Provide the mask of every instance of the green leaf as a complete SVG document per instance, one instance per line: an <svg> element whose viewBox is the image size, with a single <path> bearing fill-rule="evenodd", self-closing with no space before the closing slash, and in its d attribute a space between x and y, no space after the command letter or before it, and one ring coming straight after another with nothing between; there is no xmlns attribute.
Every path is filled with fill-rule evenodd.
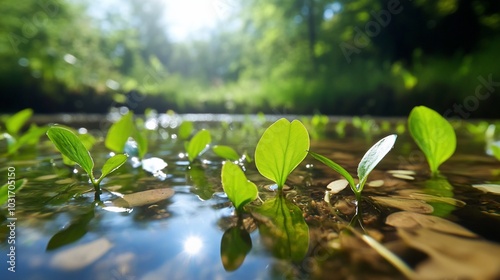
<svg viewBox="0 0 500 280"><path fill-rule="evenodd" d="M193 131L193 123L189 121L185 121L180 124L178 131L178 135L181 140L187 140L191 135Z"/></svg>
<svg viewBox="0 0 500 280"><path fill-rule="evenodd" d="M438 169L440 165L453 155L456 147L456 137L455 132L451 124L438 113L424 106L416 106L411 112L408 119L408 124L410 133L417 145L423 152L428 162L431 171L435 176L438 172Z"/></svg>
<svg viewBox="0 0 500 280"><path fill-rule="evenodd" d="M18 135L18 133L23 126L29 120L33 114L33 110L29 108L28 108L18 112L6 120L6 129L8 133L14 136Z"/></svg>
<svg viewBox="0 0 500 280"><path fill-rule="evenodd" d="M355 185L354 178L349 174L347 170L346 170L338 164L327 158L319 154L312 152L309 151L309 154L321 162L334 170L344 177L349 183L351 189L355 190Z"/></svg>
<svg viewBox="0 0 500 280"><path fill-rule="evenodd" d="M257 198L258 192L257 188L255 184L247 180L246 176L239 166L229 161L225 161L223 166L221 176L223 188L228 197L234 205L236 209L241 210L243 206Z"/></svg>
<svg viewBox="0 0 500 280"><path fill-rule="evenodd" d="M252 242L249 233L244 229L240 227L232 227L227 230L224 233L221 240L221 247L220 249L221 259L223 266L226 271L234 271L239 268L244 261L245 257L250 251L252 247Z"/></svg>
<svg viewBox="0 0 500 280"><path fill-rule="evenodd" d="M187 150L188 156L190 162L193 162L193 160L206 150L211 141L211 136L209 131L204 129L200 131L191 139L191 140L187 146Z"/></svg>
<svg viewBox="0 0 500 280"><path fill-rule="evenodd" d="M85 147L79 138L70 130L66 128L58 126L53 126L48 129L47 134L49 138L60 152L71 160L75 162L82 167L89 176L93 179L93 171L94 163L92 158L89 152Z"/></svg>
<svg viewBox="0 0 500 280"><path fill-rule="evenodd" d="M361 192L366 181L368 176L371 172L376 166L387 154L393 147L398 135L392 134L380 140L369 149L365 154L361 160L358 166L357 173L358 171L359 185L357 191Z"/></svg>
<svg viewBox="0 0 500 280"><path fill-rule="evenodd" d="M277 183L278 187L282 188L288 176L303 160L306 156L310 144L309 135L303 124L297 120L290 122L283 118L270 125L266 130L258 142L255 153L255 161L258 171L265 177Z"/></svg>
<svg viewBox="0 0 500 280"><path fill-rule="evenodd" d="M77 135L80 140L84 146L89 152L97 140L93 137L90 133L80 134L70 128L67 128ZM75 164L75 162L71 160L67 157L65 155L61 155L63 156L63 163L66 165L71 166Z"/></svg>
<svg viewBox="0 0 500 280"><path fill-rule="evenodd" d="M300 208L287 200L281 194L276 197L268 200L261 206L254 211L261 216L255 216L256 219L260 221L259 226L259 232L261 236L272 241L268 245L275 256L281 259L285 259L295 261L301 261L307 253L309 245L309 229L306 223Z"/></svg>
<svg viewBox="0 0 500 280"><path fill-rule="evenodd" d="M15 181L13 185L12 183L10 186L13 186L11 190L9 190L9 185L8 183L0 187L0 205L1 205L8 201L9 195L9 191L17 195L17 192L21 190L26 184L29 181L26 179L22 179Z"/></svg>
<svg viewBox="0 0 500 280"><path fill-rule="evenodd" d="M100 178L99 181L100 181L105 177L123 165L127 160L127 155L123 154L117 154L107 160L104 165L102 169L102 173Z"/></svg>
<svg viewBox="0 0 500 280"><path fill-rule="evenodd" d="M236 161L240 159L240 155L232 148L228 146L222 145L216 145L212 147L212 149L217 156L233 161Z"/></svg>
<svg viewBox="0 0 500 280"><path fill-rule="evenodd" d="M32 125L28 131L21 136L16 140L12 141L8 147L8 154L12 154L16 153L19 149L25 146L28 146L37 144L40 137L47 131L47 127L39 127L35 125Z"/></svg>
<svg viewBox="0 0 500 280"><path fill-rule="evenodd" d="M138 155L139 159L143 159L148 150L147 133L146 129L141 131L137 129L134 129L134 133L133 137L137 143Z"/></svg>
<svg viewBox="0 0 500 280"><path fill-rule="evenodd" d="M123 153L125 145L128 139L132 135L134 128L133 117L133 113L134 112L130 111L126 114L109 128L105 141L105 146L109 149L117 153Z"/></svg>
<svg viewBox="0 0 500 280"><path fill-rule="evenodd" d="M497 160L500 160L500 146L498 146L492 145L491 148L491 150L493 154Z"/></svg>

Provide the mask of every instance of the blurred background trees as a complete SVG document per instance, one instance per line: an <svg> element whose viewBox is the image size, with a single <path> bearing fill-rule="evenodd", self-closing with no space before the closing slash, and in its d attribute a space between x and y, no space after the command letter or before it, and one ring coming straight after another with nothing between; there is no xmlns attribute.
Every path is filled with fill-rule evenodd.
<svg viewBox="0 0 500 280"><path fill-rule="evenodd" d="M500 104L500 68L498 62L500 46L500 2L491 0L295 0L291 1L277 0L193 0L187 1L137 0L93 2L85 0L7 0L0 3L0 89L3 95L0 110L6 112L32 106L37 113L70 112L106 112L110 107L128 103L131 96L141 96L132 109L139 112L148 106L163 112L170 109L180 112L281 113L352 115L359 114L385 115L406 115L413 106L423 104L444 112L451 109L454 115L461 117L456 108L462 106L468 117L500 117L496 104Z"/></svg>

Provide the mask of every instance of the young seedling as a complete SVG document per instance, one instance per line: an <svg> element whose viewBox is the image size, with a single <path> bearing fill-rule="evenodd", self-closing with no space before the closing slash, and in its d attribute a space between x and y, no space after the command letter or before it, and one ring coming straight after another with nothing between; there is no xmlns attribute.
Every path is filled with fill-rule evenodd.
<svg viewBox="0 0 500 280"><path fill-rule="evenodd" d="M309 152L312 156L323 163L342 175L348 182L358 201L361 199L361 194L368 177L371 172L376 166L387 154L393 147L397 137L398 136L394 134L386 137L380 140L369 149L365 154L358 165L357 171L359 181L357 185L350 173L338 164L327 158L319 154L313 152Z"/></svg>
<svg viewBox="0 0 500 280"><path fill-rule="evenodd" d="M411 136L424 154L426 158L433 176L433 177L437 176L439 172L438 169L440 165L452 156L456 148L456 137L455 132L451 124L438 113L431 109L424 106L416 106L410 113L408 120L408 125Z"/></svg>
<svg viewBox="0 0 500 280"><path fill-rule="evenodd" d="M31 125L29 129L25 133L21 135L20 132L23 127L33 114L33 110L28 108L20 111L13 115L9 117L4 117L3 120L6 132L0 135L0 139L6 139L7 143L7 155L11 155L16 153L20 148L27 146L32 146L37 144L40 137L47 131L47 127L39 127L34 124Z"/></svg>
<svg viewBox="0 0 500 280"><path fill-rule="evenodd" d="M65 156L83 168L83 169L88 175L95 189L95 199L100 201L100 195L101 191L100 186L101 181L108 175L116 170L125 163L127 159L127 155L123 154L118 154L108 159L105 163L101 171L101 176L96 179L93 172L94 162L89 152L77 136L70 130L64 127L58 126L52 126L47 130L47 135L59 151Z"/></svg>
<svg viewBox="0 0 500 280"><path fill-rule="evenodd" d="M283 118L268 127L260 139L256 147L255 156L255 163L257 168L261 175L273 181L277 184L279 190L281 191L289 174L302 162L307 155L307 151L310 145L309 135L305 127L300 121L296 120L290 122Z"/></svg>
<svg viewBox="0 0 500 280"><path fill-rule="evenodd" d="M189 142L185 142L185 146L189 161L191 163L200 155L207 150L208 147L211 142L211 136L209 131L204 129L203 129L193 136L193 137Z"/></svg>
<svg viewBox="0 0 500 280"><path fill-rule="evenodd" d="M224 191L227 195L229 199L233 204L238 211L242 211L244 206L250 202L256 199L258 195L258 191L256 185L252 182L248 181L244 173L239 166L235 164L230 161L225 161L222 168L221 178Z"/></svg>

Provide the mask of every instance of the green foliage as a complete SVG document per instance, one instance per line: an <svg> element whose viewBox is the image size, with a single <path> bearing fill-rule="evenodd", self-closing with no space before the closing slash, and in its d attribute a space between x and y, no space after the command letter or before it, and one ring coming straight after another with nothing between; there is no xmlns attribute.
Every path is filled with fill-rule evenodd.
<svg viewBox="0 0 500 280"><path fill-rule="evenodd" d="M61 153L62 154L82 167L92 180L94 180L93 170L94 166L93 160L89 152L85 147L78 137L70 130L66 128L59 126L52 126L47 130L47 135L52 142Z"/></svg>
<svg viewBox="0 0 500 280"><path fill-rule="evenodd" d="M244 173L239 166L229 161L225 161L222 168L221 177L223 188L228 197L235 207L236 209L241 211L246 204L256 199L258 195L258 191L256 185L252 182L248 181Z"/></svg>
<svg viewBox="0 0 500 280"><path fill-rule="evenodd" d="M125 145L128 139L134 131L133 113L134 112L130 111L121 118L121 119L116 122L109 128L105 141L105 146L109 149L117 153L121 153L124 151Z"/></svg>
<svg viewBox="0 0 500 280"><path fill-rule="evenodd" d="M205 151L208 147L211 142L211 136L209 131L204 129L203 129L193 136L193 138L187 143L186 148L188 156L189 161L191 162Z"/></svg>
<svg viewBox="0 0 500 280"><path fill-rule="evenodd" d="M27 179L19 179L21 180L17 180L14 182L9 182L1 187L0 188L0 205L1 205L8 201L9 197L9 192L16 194L25 186L28 181ZM10 187L11 189L8 188Z"/></svg>
<svg viewBox="0 0 500 280"><path fill-rule="evenodd" d="M7 142L7 155L11 155L16 153L20 149L24 147L37 145L40 137L46 132L47 128L45 127L39 127L33 123L30 127L24 134L20 134L21 129L25 126L26 122L30 119L33 114L33 110L28 108L20 111L11 116L6 117L2 118L5 126L6 132L0 135L0 139L5 139Z"/></svg>
<svg viewBox="0 0 500 280"><path fill-rule="evenodd" d="M494 145L494 144L490 146L491 148L491 150L493 154L496 159L500 160L500 146Z"/></svg>
<svg viewBox="0 0 500 280"><path fill-rule="evenodd" d="M354 178L345 169L338 164L323 156L313 152L309 152L313 157L320 161L334 170L340 174L348 181L351 188L359 200L362 191L369 175L376 166L387 154L391 150L395 143L397 135L393 134L386 137L380 140L369 149L365 154L358 165L357 171L358 175L359 183L355 185Z"/></svg>
<svg viewBox="0 0 500 280"><path fill-rule="evenodd" d="M360 181L358 185L358 191L361 192L366 181L370 173L387 154L393 147L396 141L397 135L393 134L386 137L380 140L369 149L365 154L361 160L359 164L357 169L358 177Z"/></svg>
<svg viewBox="0 0 500 280"><path fill-rule="evenodd" d="M290 122L286 119L282 118L267 128L257 144L255 155L255 161L258 171L265 177L277 183L279 189L282 189L288 176L303 160L307 156L307 152L310 144L309 135L303 124L297 120Z"/></svg>
<svg viewBox="0 0 500 280"><path fill-rule="evenodd" d="M216 145L212 147L213 152L220 157L233 161L236 161L240 159L241 157L233 148L225 145Z"/></svg>
<svg viewBox="0 0 500 280"><path fill-rule="evenodd" d="M439 166L449 158L452 156L456 148L456 137L455 132L451 124L438 113L431 109L424 106L416 106L410 113L408 120L408 127L412 137L418 146L423 152L427 160L433 176L437 175Z"/></svg>
<svg viewBox="0 0 500 280"><path fill-rule="evenodd" d="M96 199L99 199L100 189L100 183L104 178L124 164L127 160L127 156L122 154L118 154L107 160L102 169L102 173L99 179L96 179L93 172L94 162L89 152L81 141L70 129L59 126L52 126L47 130L47 135L52 142L61 153L72 161L81 166L88 175L96 191Z"/></svg>
<svg viewBox="0 0 500 280"><path fill-rule="evenodd" d="M33 110L29 108L22 110L13 115L9 117L5 120L5 125L7 133L15 137L17 137L20 130L26 123L29 120L33 114Z"/></svg>
<svg viewBox="0 0 500 280"><path fill-rule="evenodd" d="M188 140L191 135L194 129L193 123L190 121L183 121L179 127L178 131L178 135L181 140Z"/></svg>
<svg viewBox="0 0 500 280"><path fill-rule="evenodd" d="M148 134L146 129L138 130L140 129L136 126L134 129L132 137L136 142L137 143L138 155L139 159L143 159L146 154L148 150Z"/></svg>

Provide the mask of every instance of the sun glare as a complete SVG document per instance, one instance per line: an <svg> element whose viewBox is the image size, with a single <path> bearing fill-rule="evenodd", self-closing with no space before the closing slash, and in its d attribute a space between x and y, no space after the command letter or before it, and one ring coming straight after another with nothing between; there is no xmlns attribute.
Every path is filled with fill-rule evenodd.
<svg viewBox="0 0 500 280"><path fill-rule="evenodd" d="M183 40L189 37L203 37L207 30L215 28L217 22L223 20L229 7L228 0L185 0L181 1L175 0L168 0L165 6L166 12L165 10L166 22L169 27L169 32L171 37L176 40Z"/></svg>
<svg viewBox="0 0 500 280"><path fill-rule="evenodd" d="M203 246L203 243L201 239L197 236L189 236L184 242L184 252L191 256L197 255L201 250Z"/></svg>

